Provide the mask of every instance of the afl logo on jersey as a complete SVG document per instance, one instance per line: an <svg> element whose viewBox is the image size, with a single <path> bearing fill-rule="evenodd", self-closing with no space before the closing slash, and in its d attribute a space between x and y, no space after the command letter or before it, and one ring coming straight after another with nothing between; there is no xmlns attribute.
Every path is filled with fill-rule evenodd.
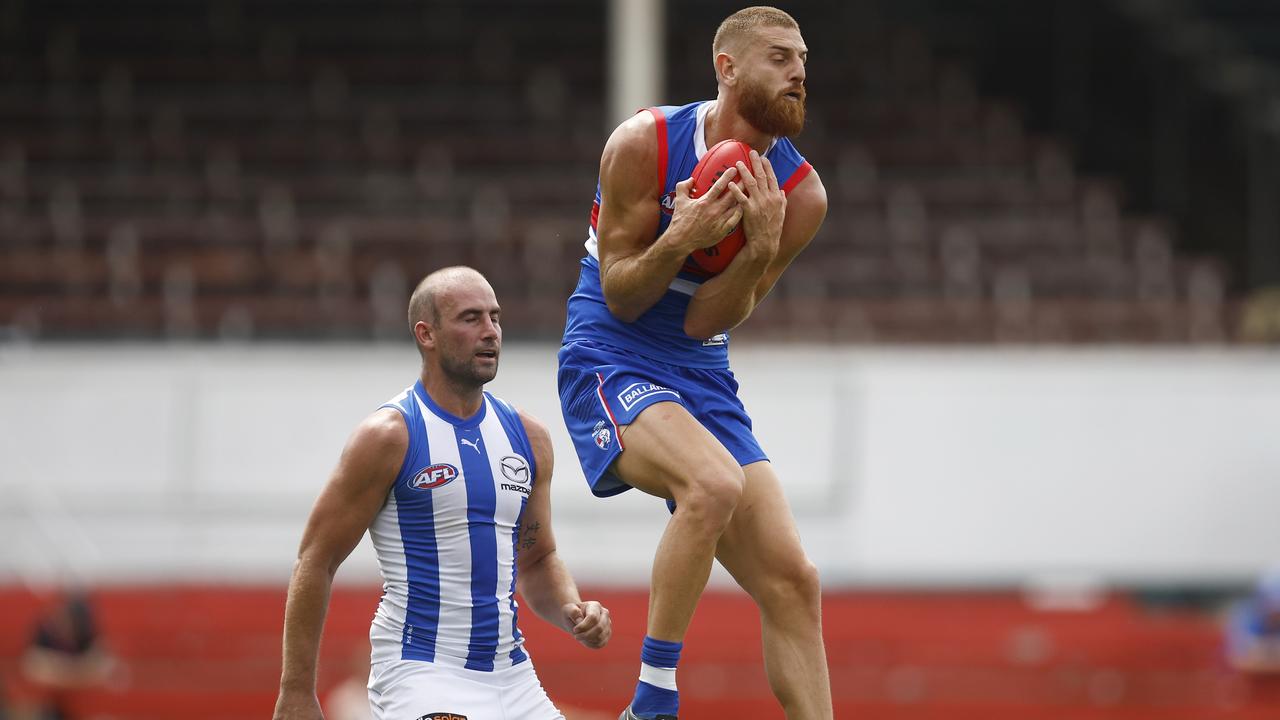
<svg viewBox="0 0 1280 720"><path fill-rule="evenodd" d="M458 470L452 465L443 463L430 466L418 472L414 478L409 483L412 488L420 490L431 490L446 485L458 476Z"/></svg>
<svg viewBox="0 0 1280 720"><path fill-rule="evenodd" d="M661 197L660 204L662 212L667 215L672 215L674 211L675 199L675 190L667 193Z"/></svg>

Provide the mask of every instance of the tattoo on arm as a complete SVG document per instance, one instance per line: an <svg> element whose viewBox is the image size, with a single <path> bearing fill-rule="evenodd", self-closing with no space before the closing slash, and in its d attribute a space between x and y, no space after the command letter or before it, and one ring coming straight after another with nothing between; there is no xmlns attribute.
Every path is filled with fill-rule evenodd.
<svg viewBox="0 0 1280 720"><path fill-rule="evenodd" d="M534 546L537 541L537 534L541 527L540 523L536 521L521 529L520 549L528 549Z"/></svg>

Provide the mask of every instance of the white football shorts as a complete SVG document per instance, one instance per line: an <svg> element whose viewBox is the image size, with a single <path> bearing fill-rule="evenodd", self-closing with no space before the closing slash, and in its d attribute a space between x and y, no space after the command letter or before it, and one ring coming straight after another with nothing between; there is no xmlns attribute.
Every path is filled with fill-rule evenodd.
<svg viewBox="0 0 1280 720"><path fill-rule="evenodd" d="M552 704L542 687L530 659L510 667L489 672L447 667L418 660L392 660L374 664L371 669L369 687L370 706L375 720L564 720L564 716Z"/></svg>

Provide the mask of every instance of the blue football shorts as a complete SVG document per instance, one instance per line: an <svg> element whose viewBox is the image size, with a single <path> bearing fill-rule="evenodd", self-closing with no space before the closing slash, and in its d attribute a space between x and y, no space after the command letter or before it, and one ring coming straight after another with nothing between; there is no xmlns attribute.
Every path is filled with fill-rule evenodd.
<svg viewBox="0 0 1280 720"><path fill-rule="evenodd" d="M632 422L644 409L657 402L677 402L705 427L742 466L768 459L752 432L752 423L737 395L738 384L730 369L695 369L666 364L606 345L586 342L575 342L563 346L559 353L558 385L563 416L585 476L593 494L600 497L612 496L632 488L612 471L612 464L625 447L618 428Z"/></svg>

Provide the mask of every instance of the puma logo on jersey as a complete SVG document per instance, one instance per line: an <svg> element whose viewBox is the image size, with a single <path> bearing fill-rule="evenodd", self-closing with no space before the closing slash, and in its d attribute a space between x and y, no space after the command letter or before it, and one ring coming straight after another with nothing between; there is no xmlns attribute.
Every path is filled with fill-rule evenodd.
<svg viewBox="0 0 1280 720"><path fill-rule="evenodd" d="M478 453L482 452L479 446L478 441L474 441L464 438L460 439L461 444L468 446L474 449Z"/></svg>
<svg viewBox="0 0 1280 720"><path fill-rule="evenodd" d="M728 333L719 333L703 341L702 347L721 346L726 345L728 341Z"/></svg>

